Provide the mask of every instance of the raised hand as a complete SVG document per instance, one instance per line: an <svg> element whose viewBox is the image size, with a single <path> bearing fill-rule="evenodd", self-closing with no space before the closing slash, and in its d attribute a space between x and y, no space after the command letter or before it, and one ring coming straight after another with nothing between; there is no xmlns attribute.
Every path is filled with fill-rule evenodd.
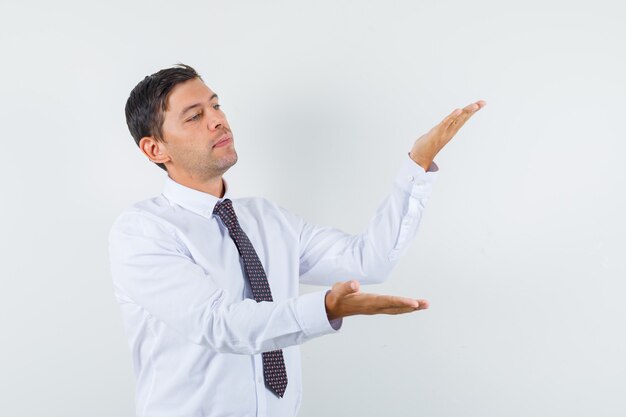
<svg viewBox="0 0 626 417"><path fill-rule="evenodd" d="M339 318L354 315L397 314L407 313L428 308L428 301L395 296L371 294L360 292L360 286L358 281L353 280L345 282L338 282L333 285L331 290L327 292L325 300L327 314L330 321Z"/></svg>
<svg viewBox="0 0 626 417"><path fill-rule="evenodd" d="M428 132L417 139L412 148L409 155L414 161L427 171L436 155L452 138L471 116L486 105L485 101L481 100L467 106L462 109L456 109Z"/></svg>

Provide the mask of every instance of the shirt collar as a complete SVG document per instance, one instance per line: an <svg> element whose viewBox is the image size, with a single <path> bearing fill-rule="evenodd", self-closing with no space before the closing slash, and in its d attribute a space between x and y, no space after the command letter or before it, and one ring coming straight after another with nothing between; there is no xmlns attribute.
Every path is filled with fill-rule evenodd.
<svg viewBox="0 0 626 417"><path fill-rule="evenodd" d="M224 196L220 198L207 193L193 189L178 183L167 176L164 184L163 195L171 202L205 217L211 217L215 206L219 202L230 197L231 193L226 180L222 178L224 189Z"/></svg>

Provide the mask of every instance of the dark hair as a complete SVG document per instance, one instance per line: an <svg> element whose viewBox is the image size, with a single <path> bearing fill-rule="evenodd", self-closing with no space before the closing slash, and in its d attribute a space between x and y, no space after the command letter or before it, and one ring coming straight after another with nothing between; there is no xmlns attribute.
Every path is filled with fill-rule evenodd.
<svg viewBox="0 0 626 417"><path fill-rule="evenodd" d="M193 67L183 64L178 64L170 68L163 69L145 78L134 87L126 103L125 110L126 122L132 136L138 146L141 139L146 136L152 136L158 141L163 141L162 128L168 97L173 88L178 84L196 78L202 79ZM165 165L161 163L155 163L161 168L167 171Z"/></svg>

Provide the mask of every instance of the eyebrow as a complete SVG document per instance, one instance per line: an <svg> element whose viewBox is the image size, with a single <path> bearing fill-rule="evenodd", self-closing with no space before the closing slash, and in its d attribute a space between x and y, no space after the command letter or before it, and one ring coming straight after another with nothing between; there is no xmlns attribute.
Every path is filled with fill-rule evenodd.
<svg viewBox="0 0 626 417"><path fill-rule="evenodd" d="M202 103L195 103L184 108L181 112L179 116L179 118L181 118L190 110L202 106ZM214 93L210 98L208 101L210 102L211 101L216 98L218 98L218 95Z"/></svg>

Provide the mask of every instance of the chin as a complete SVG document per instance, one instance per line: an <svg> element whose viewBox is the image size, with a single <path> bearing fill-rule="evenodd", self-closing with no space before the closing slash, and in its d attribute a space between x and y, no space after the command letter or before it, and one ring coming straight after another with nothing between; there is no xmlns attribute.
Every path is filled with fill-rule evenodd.
<svg viewBox="0 0 626 417"><path fill-rule="evenodd" d="M234 165L235 165L238 160L238 156L236 152L233 150L232 154L225 156L222 157L215 161L214 167L218 169L223 171L224 172Z"/></svg>

